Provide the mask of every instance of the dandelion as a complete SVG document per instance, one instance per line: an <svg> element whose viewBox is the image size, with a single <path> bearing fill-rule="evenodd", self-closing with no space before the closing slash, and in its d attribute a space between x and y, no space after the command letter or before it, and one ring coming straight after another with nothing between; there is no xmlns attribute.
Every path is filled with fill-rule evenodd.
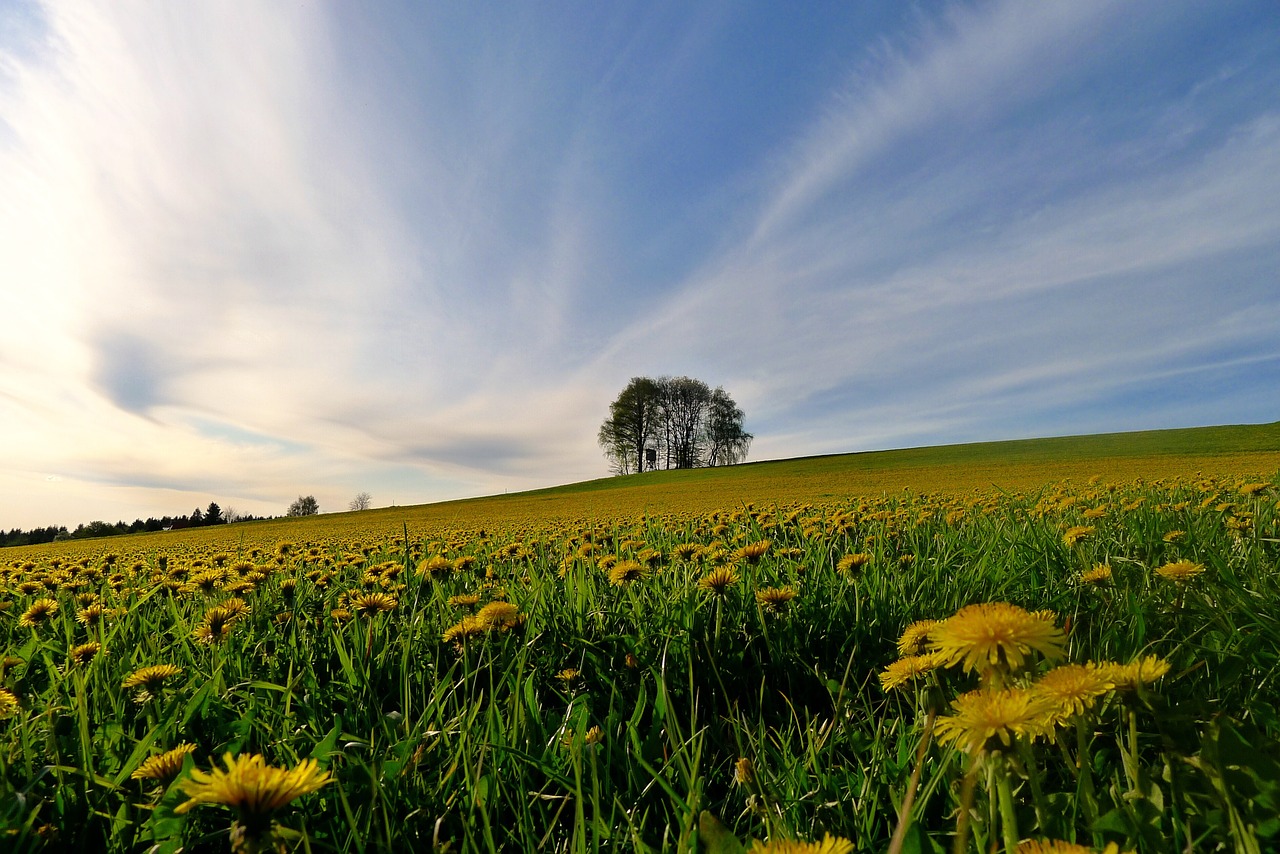
<svg viewBox="0 0 1280 854"><path fill-rule="evenodd" d="M460 594L452 596L448 599L448 603L451 607L455 607L471 609L478 605L480 598L477 594Z"/></svg>
<svg viewBox="0 0 1280 854"><path fill-rule="evenodd" d="M71 647L68 653L68 660L71 665L76 666L81 666L86 664L94 658L101 650L101 644L97 642L88 642Z"/></svg>
<svg viewBox="0 0 1280 854"><path fill-rule="evenodd" d="M0 720L15 714L19 711L20 707L18 696L9 689L0 687Z"/></svg>
<svg viewBox="0 0 1280 854"><path fill-rule="evenodd" d="M930 619L913 622L904 630L897 643L897 648L900 656L917 655L924 653L927 649L931 631L942 622Z"/></svg>
<svg viewBox="0 0 1280 854"><path fill-rule="evenodd" d="M427 578L432 578L443 577L454 571L455 567L454 562L441 555L435 555L423 561L418 565L417 570L418 574Z"/></svg>
<svg viewBox="0 0 1280 854"><path fill-rule="evenodd" d="M979 689L959 696L952 703L953 715L939 717L936 723L937 738L940 744L954 744L969 753L986 753L1008 749L1019 736L1032 739L1046 733L1049 728L1048 705L1044 699L1029 689L1015 687L1004 689Z"/></svg>
<svg viewBox="0 0 1280 854"><path fill-rule="evenodd" d="M476 614L476 618L485 630L504 630L509 629L519 624L523 618L515 605L505 602L491 602L486 605Z"/></svg>
<svg viewBox="0 0 1280 854"><path fill-rule="evenodd" d="M1060 840L1026 840L1020 842L1016 850L1016 854L1094 854L1095 849L1087 846ZM1119 854L1119 848L1117 843L1111 842L1104 848L1102 854Z"/></svg>
<svg viewBox="0 0 1280 854"><path fill-rule="evenodd" d="M622 560L613 565L609 570L610 583L615 586L625 586L643 577L646 573L646 567L638 561L630 560Z"/></svg>
<svg viewBox="0 0 1280 854"><path fill-rule="evenodd" d="M694 543L682 543L675 546L673 551L678 558L683 561L690 561L695 559L701 552L701 545Z"/></svg>
<svg viewBox="0 0 1280 854"><path fill-rule="evenodd" d="M580 671L574 668L565 668L556 674L555 678L559 681L564 688L568 689L578 682L580 675Z"/></svg>
<svg viewBox="0 0 1280 854"><path fill-rule="evenodd" d="M380 592L358 594L350 600L350 604L355 613L364 618L369 619L379 614L393 610L397 607L397 600L388 594Z"/></svg>
<svg viewBox="0 0 1280 854"><path fill-rule="evenodd" d="M983 673L999 667L1014 670L1021 668L1028 653L1034 650L1050 660L1060 658L1065 654L1065 634L1051 622L1010 604L997 602L966 606L931 630L931 643L934 649L941 652L948 666L962 664L965 670Z"/></svg>
<svg viewBox="0 0 1280 854"><path fill-rule="evenodd" d="M758 542L745 545L738 550L737 555L748 564L753 565L757 564L769 550L771 546L771 540L763 540Z"/></svg>
<svg viewBox="0 0 1280 854"><path fill-rule="evenodd" d="M1047 672L1031 686L1031 690L1046 701L1050 706L1049 716L1054 724L1061 724L1093 707L1098 697L1105 694L1114 687L1109 668L1092 663L1061 665Z"/></svg>
<svg viewBox="0 0 1280 854"><path fill-rule="evenodd" d="M766 611L773 613L785 609L790 602L798 596L798 591L788 585L783 587L770 587L756 591L755 597L758 604Z"/></svg>
<svg viewBox="0 0 1280 854"><path fill-rule="evenodd" d="M235 809L238 815L231 828L231 846L233 852L256 852L270 850L276 845L273 814L297 798L316 791L333 780L330 773L319 769L315 759L307 759L291 770L269 766L261 755L243 755L234 757L228 752L224 757L226 772L216 767L210 774L196 768L180 787L190 799L175 808L174 813L183 814L199 804L223 805Z"/></svg>
<svg viewBox="0 0 1280 854"><path fill-rule="evenodd" d="M1237 490L1241 494L1245 496L1250 497L1257 495L1270 488L1271 484L1264 482L1255 482L1253 483L1245 483L1240 485Z"/></svg>
<svg viewBox="0 0 1280 854"><path fill-rule="evenodd" d="M1073 547L1082 540L1094 534L1096 529L1092 526L1074 526L1067 529L1063 535L1063 542L1068 547Z"/></svg>
<svg viewBox="0 0 1280 854"><path fill-rule="evenodd" d="M718 567L710 571L699 580L697 586L701 590L713 593L720 596L726 595L729 587L739 582L739 577L732 567Z"/></svg>
<svg viewBox="0 0 1280 854"><path fill-rule="evenodd" d="M752 845L750 850L755 854L849 854L854 848L852 841L839 837L833 837L828 833L819 841L806 842L795 840L773 840L762 843L758 842Z"/></svg>
<svg viewBox="0 0 1280 854"><path fill-rule="evenodd" d="M1127 664L1107 663L1100 665L1106 675L1114 684L1115 689L1122 692L1130 691L1148 686L1166 675L1172 669L1169 662L1154 655L1150 655L1133 660Z"/></svg>
<svg viewBox="0 0 1280 854"><path fill-rule="evenodd" d="M177 777L181 770L186 757L194 752L197 748L196 744L182 743L176 747L163 753L147 758L131 775L131 779L142 780L153 780L163 784L167 784Z"/></svg>
<svg viewBox="0 0 1280 854"><path fill-rule="evenodd" d="M442 636L444 642L460 643L470 637L483 634L487 631L487 626L476 616L468 615L456 624L446 629Z"/></svg>
<svg viewBox="0 0 1280 854"><path fill-rule="evenodd" d="M164 682L182 673L182 668L171 664L149 665L136 670L122 681L122 688L126 690L136 690L134 699L136 703L144 703L153 698L163 687Z"/></svg>
<svg viewBox="0 0 1280 854"><path fill-rule="evenodd" d="M874 554L863 552L844 555L837 563L837 570L844 574L855 574L867 565L871 563L874 558Z"/></svg>
<svg viewBox="0 0 1280 854"><path fill-rule="evenodd" d="M1162 540L1166 543L1172 544L1180 542L1185 538L1185 532L1181 530L1171 530L1163 535Z"/></svg>
<svg viewBox="0 0 1280 854"><path fill-rule="evenodd" d="M887 666L879 675L879 680L883 689L887 691L904 686L919 676L935 669L942 664L942 657L937 653L928 653L919 655L911 655L901 658Z"/></svg>
<svg viewBox="0 0 1280 854"><path fill-rule="evenodd" d="M39 598L20 616L19 625L28 628L34 628L46 622L54 616L59 610L58 602L49 598Z"/></svg>
<svg viewBox="0 0 1280 854"><path fill-rule="evenodd" d="M755 778L755 770L752 762L749 758L743 757L737 760L734 769L734 783L740 785L747 785L753 782Z"/></svg>
<svg viewBox="0 0 1280 854"><path fill-rule="evenodd" d="M1155 569L1156 574L1165 579L1177 583L1183 583L1205 571L1204 565L1188 560L1182 560L1168 563Z"/></svg>
<svg viewBox="0 0 1280 854"><path fill-rule="evenodd" d="M1083 584L1098 586L1103 585L1110 582L1112 578L1112 567L1108 564L1096 564L1092 569L1081 573L1078 577L1078 581Z"/></svg>
<svg viewBox="0 0 1280 854"><path fill-rule="evenodd" d="M219 644L229 635L233 624L238 619L238 614L234 609L230 609L220 606L216 606L207 610L203 623L193 632L193 636L199 643L210 644Z"/></svg>

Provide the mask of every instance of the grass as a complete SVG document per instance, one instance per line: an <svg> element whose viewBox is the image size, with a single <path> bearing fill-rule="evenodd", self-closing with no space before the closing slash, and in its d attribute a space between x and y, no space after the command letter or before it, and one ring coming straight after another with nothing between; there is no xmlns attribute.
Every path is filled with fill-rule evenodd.
<svg viewBox="0 0 1280 854"><path fill-rule="evenodd" d="M1026 840L1063 839L1094 849L1270 851L1280 840L1280 597L1276 425L850 455L618 478L515 496L4 550L0 563L0 846L6 850L213 851L277 844L309 851L739 850L751 840L817 842L829 834L866 851L1010 850ZM907 626L987 601L1052 613L1025 625L1062 634L1061 648L1013 669L999 655L985 671L933 664L894 688L880 685L899 659L897 640ZM961 695L1033 686L1057 664L1128 662L1151 656L1168 670L1132 691L1110 683L1055 724L1045 707L965 749L937 737L958 719ZM314 758L333 780L256 820L244 807L201 806L179 813L199 769L210 772L227 752L287 769ZM196 746L168 779L134 779L146 760L186 743ZM143 696L123 684L142 667L180 668ZM235 610L224 637L208 643L211 618ZM1098 565L1111 571L1106 583L1080 580Z"/></svg>

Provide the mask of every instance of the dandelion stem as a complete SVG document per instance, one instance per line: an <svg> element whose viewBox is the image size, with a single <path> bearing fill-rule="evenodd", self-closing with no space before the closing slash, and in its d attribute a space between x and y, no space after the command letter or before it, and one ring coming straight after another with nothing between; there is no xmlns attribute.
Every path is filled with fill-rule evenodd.
<svg viewBox="0 0 1280 854"><path fill-rule="evenodd" d="M998 767L995 771L995 785L1000 815L1001 828L1006 852L1016 852L1020 838L1017 826L1016 813L1013 802L1011 780L1012 768L1007 757L1003 757Z"/></svg>
<svg viewBox="0 0 1280 854"><path fill-rule="evenodd" d="M932 733L936 712L931 706L927 713L924 729L916 755L915 763L899 814L898 823L888 849L888 854L900 854L910 822L910 817L921 776L922 768Z"/></svg>
<svg viewBox="0 0 1280 854"><path fill-rule="evenodd" d="M970 816L975 794L980 754L974 753L970 760L969 765L962 780L959 809L957 815L956 833L953 845L953 854L965 854L967 846Z"/></svg>

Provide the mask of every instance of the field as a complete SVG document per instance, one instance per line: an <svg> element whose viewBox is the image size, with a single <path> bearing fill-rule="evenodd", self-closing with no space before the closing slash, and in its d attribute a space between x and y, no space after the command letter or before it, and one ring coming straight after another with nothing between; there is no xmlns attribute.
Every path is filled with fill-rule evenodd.
<svg viewBox="0 0 1280 854"><path fill-rule="evenodd" d="M615 478L513 496L0 550L0 837L2 850L311 851L667 850L738 851L1268 851L1280 847L1280 424L883 452Z"/></svg>

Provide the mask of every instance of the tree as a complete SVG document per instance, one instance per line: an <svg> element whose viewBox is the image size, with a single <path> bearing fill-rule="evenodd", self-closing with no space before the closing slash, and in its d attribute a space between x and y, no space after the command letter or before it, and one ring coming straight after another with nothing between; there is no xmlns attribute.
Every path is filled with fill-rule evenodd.
<svg viewBox="0 0 1280 854"><path fill-rule="evenodd" d="M229 505L223 510L223 518L225 522L232 523L238 520L238 514L236 510L233 506Z"/></svg>
<svg viewBox="0 0 1280 854"><path fill-rule="evenodd" d="M371 505L371 495L367 492L362 491L355 496L349 504L350 511L362 511L370 509Z"/></svg>
<svg viewBox="0 0 1280 854"><path fill-rule="evenodd" d="M682 469L694 468L701 464L702 441L704 433L704 416L710 402L711 391L704 382L686 377L665 377L658 381L661 390L660 407L666 451L666 467Z"/></svg>
<svg viewBox="0 0 1280 854"><path fill-rule="evenodd" d="M204 518L201 510L197 507L189 517L191 527L200 526L205 524Z"/></svg>
<svg viewBox="0 0 1280 854"><path fill-rule="evenodd" d="M211 502L204 514L204 524L209 525L224 524L227 520L223 514L222 510L216 502Z"/></svg>
<svg viewBox="0 0 1280 854"><path fill-rule="evenodd" d="M318 503L313 495L299 496L298 499L291 503L287 511L288 517L316 515L319 511Z"/></svg>
<svg viewBox="0 0 1280 854"><path fill-rule="evenodd" d="M706 432L707 446L707 464L711 466L735 464L745 459L753 436L743 429L744 413L720 386L712 392L707 417Z"/></svg>
<svg viewBox="0 0 1280 854"><path fill-rule="evenodd" d="M626 474L652 468L659 458L667 469L734 464L745 459L752 437L743 427L744 413L721 386L713 390L700 380L683 376L654 378L634 377L610 407L610 414L600 428L598 440L615 473Z"/></svg>
<svg viewBox="0 0 1280 854"><path fill-rule="evenodd" d="M598 440L613 465L614 473L623 474L643 471L645 467L646 449L656 440L660 411L661 389L657 382L644 376L632 379L611 405L609 416L599 429Z"/></svg>

